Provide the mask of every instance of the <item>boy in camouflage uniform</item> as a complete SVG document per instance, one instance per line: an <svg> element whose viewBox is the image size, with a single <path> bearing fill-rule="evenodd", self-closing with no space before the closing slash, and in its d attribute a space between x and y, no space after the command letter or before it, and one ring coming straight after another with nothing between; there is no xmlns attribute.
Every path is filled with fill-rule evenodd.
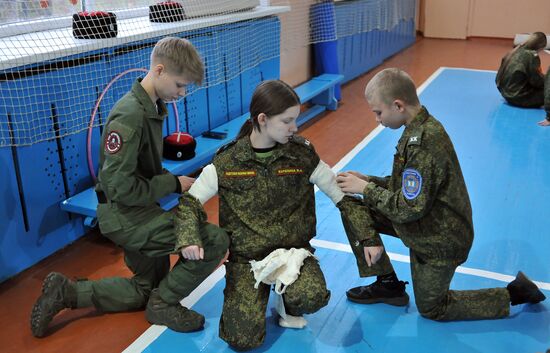
<svg viewBox="0 0 550 353"><path fill-rule="evenodd" d="M405 290L405 282L399 281L384 249L379 232L399 237L410 250L411 271L416 304L420 314L429 319L445 321L452 320L487 319L501 318L509 315L509 305L540 302L546 298L537 286L521 273L505 288L498 288L462 291L449 290L450 283L457 267L466 261L473 239L472 213L468 194L459 163L451 141L443 127L419 102L414 83L406 73L398 69L385 69L374 76L366 87L365 96L378 120L383 125L396 130L405 124L405 129L398 143L391 176L383 178L368 176L355 172L339 173L337 180L343 192L362 194L365 205L369 208L369 235L365 238L349 237L362 277L377 275L377 280L371 284L350 289L347 293L349 300L366 304L382 302L393 305L407 305L409 298Z"/></svg>
<svg viewBox="0 0 550 353"><path fill-rule="evenodd" d="M97 217L102 234L124 249L125 263L135 276L131 278L107 278L95 281L72 281L60 273L51 273L44 279L42 294L33 307L31 315L31 329L34 336L41 337L45 335L48 325L55 315L65 308L79 308L93 306L103 312L115 312L135 310L146 307L146 319L153 324L165 325L176 331L185 332L202 329L204 322L203 316L180 305L180 301L194 290L218 265L226 253L228 245L227 234L220 228L203 222L195 235L200 241L190 244L180 244L174 231L173 212L166 212L158 206L157 200L174 192L180 193L189 189L194 180L184 176L176 176L161 168L163 119L167 116L166 102L183 96L189 83L202 81L204 70L199 54L190 42L181 38L166 37L156 44L151 55L151 67L146 76L135 81L130 92L120 99L111 111L102 136L98 182L96 186L98 201ZM170 271L169 254L180 254L180 259ZM190 259L187 255L190 249L200 251L200 257Z"/></svg>
<svg viewBox="0 0 550 353"><path fill-rule="evenodd" d="M204 168L200 176L187 194L182 197L178 211L178 217L185 221L195 216L199 221L205 218L201 205L217 193L220 201L220 225L228 231L231 242L229 260L226 264L226 282L223 311L220 321L220 337L235 349L245 350L260 346L264 340L266 332L265 314L271 287L261 282L257 290L249 261L262 259L277 249L305 249L313 251L309 241L316 235L314 184L337 204L345 218L356 219L360 224L349 221L358 229L364 229L363 225L365 209L359 200L343 194L337 186L334 173L319 157L310 142L293 134L297 131L296 119L300 112L300 101L293 89L282 81L264 81L258 86L253 95L250 107L251 118L246 122L236 140L218 152L211 164ZM297 316L318 311L328 303L330 294L318 261L313 257L307 257L301 267L299 276L295 282L289 285L283 295L285 309L289 315ZM176 229L179 237L189 240L181 243L195 244L198 240L193 230L186 225Z"/></svg>
<svg viewBox="0 0 550 353"><path fill-rule="evenodd" d="M541 67L541 63L538 53L546 47L547 43L547 39L545 34L541 32L536 32L531 34L525 43L519 45L507 54L502 60L496 78L496 84L499 91L509 104L520 107L529 108L539 108L544 105L546 112L546 119L537 124L544 126L550 125L550 67L545 76Z"/></svg>

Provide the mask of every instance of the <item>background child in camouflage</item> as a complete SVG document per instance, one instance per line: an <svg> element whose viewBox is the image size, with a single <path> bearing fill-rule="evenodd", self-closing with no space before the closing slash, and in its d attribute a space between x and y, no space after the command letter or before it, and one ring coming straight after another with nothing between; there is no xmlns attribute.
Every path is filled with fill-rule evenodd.
<svg viewBox="0 0 550 353"><path fill-rule="evenodd" d="M546 112L546 119L537 123L542 126L550 126L550 67L544 76L540 59L538 53L547 46L547 38L545 34L541 32L535 32L529 36L526 42L517 46L507 54L502 60L496 78L496 84L498 89L509 104L520 107L531 108L539 108L544 105Z"/></svg>
<svg viewBox="0 0 550 353"><path fill-rule="evenodd" d="M365 304L382 302L393 305L407 305L409 298L405 290L405 282L398 280L381 240L379 232L399 237L410 250L411 273L416 304L420 314L427 318L440 321L501 318L509 316L509 304L537 303L545 299L543 293L521 272L507 287L464 291L448 290L457 266L466 261L474 236L471 205L459 162L451 141L442 125L419 102L414 83L408 74L398 69L384 69L376 74L368 84L365 91L366 98L379 123L393 129L406 126L397 146L391 175L383 178L364 175L357 172L345 172L338 175L337 180L343 192L362 194L364 203L369 208L370 237L362 242L350 239L361 277L377 275L377 280L371 284L350 289L347 293L349 300Z"/></svg>

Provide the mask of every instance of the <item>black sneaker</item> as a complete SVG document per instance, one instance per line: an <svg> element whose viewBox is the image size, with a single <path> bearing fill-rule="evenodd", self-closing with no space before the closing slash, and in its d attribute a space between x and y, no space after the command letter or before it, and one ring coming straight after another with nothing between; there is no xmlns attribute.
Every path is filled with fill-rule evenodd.
<svg viewBox="0 0 550 353"><path fill-rule="evenodd" d="M389 283L378 280L369 285L356 287L351 289L346 292L347 298L351 301L362 304L366 304L383 303L396 306L403 306L407 305L409 301L409 297L405 290L405 286L409 282L399 281Z"/></svg>
<svg viewBox="0 0 550 353"><path fill-rule="evenodd" d="M205 319L202 315L179 304L170 304L163 301L158 293L158 289L154 289L151 293L146 309L146 318L151 324L164 325L173 330L179 332L190 332L202 330L204 326Z"/></svg>
<svg viewBox="0 0 550 353"><path fill-rule="evenodd" d="M43 280L42 293L33 306L31 314L30 323L32 334L36 337L43 337L51 320L62 310L66 308L72 308L76 307L76 289L74 283L65 276L59 273L52 272Z"/></svg>
<svg viewBox="0 0 550 353"><path fill-rule="evenodd" d="M546 299L545 295L539 290L535 283L532 282L526 275L519 271L515 279L506 286L509 292L511 301L511 305L515 305L527 303L534 304L538 303Z"/></svg>

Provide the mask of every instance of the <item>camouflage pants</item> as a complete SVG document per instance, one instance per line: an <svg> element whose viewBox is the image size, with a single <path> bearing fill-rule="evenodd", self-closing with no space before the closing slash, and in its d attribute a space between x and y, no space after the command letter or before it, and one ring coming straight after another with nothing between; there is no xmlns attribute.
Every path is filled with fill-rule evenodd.
<svg viewBox="0 0 550 353"><path fill-rule="evenodd" d="M220 319L220 325L219 334L221 338L234 348L241 350L251 349L259 346L264 342L266 331L266 309L270 293L270 286L261 283L258 289L254 288L255 280L249 264L229 262L226 265L226 286L224 290L224 302L222 315ZM327 288L324 276L316 259L308 256L305 260L298 278L292 285L288 286L283 296L286 310L288 314L296 316L315 312L327 305L330 297L330 292Z"/></svg>
<svg viewBox="0 0 550 353"><path fill-rule="evenodd" d="M443 321L459 320L492 319L505 317L509 315L509 306L510 300L508 292L505 288L498 288L475 290L466 290L462 291L450 290L450 283L459 264L455 261L447 261L424 258L410 248L411 273L416 305L420 314L424 317L434 320ZM386 252L385 251L380 260L372 267L368 267L363 252L363 246L356 241L350 227L343 222L356 259L359 271L361 277L365 277L388 274L395 271ZM373 210L369 210L369 215L372 219L373 231L398 237L390 220Z"/></svg>
<svg viewBox="0 0 550 353"><path fill-rule="evenodd" d="M525 108L539 108L543 105L548 115L550 116L550 67L549 67L544 80L544 87L537 88L533 88L533 92L526 94L521 97L506 98L507 102L512 105Z"/></svg>
<svg viewBox="0 0 550 353"><path fill-rule="evenodd" d="M170 271L170 260L169 255L174 252L176 237L174 231L171 212L165 212L156 217L145 221L134 229L128 230L136 237L146 237L147 241L138 250L121 245L124 249L124 259L127 266L134 275L130 278L116 277L102 279L95 281L76 281L77 291L77 307L84 307L94 306L104 312L116 312L142 309L147 302L151 291L158 287L161 298L166 302L175 304L188 295L214 270L226 253L229 242L227 234L223 229L211 224L205 224L199 229L204 249L204 259L199 261L187 261L181 257Z"/></svg>

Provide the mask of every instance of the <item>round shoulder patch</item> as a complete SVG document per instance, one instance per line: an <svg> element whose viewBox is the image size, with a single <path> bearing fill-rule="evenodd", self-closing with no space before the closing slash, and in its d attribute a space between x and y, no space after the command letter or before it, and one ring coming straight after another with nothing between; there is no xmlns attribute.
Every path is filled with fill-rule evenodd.
<svg viewBox="0 0 550 353"><path fill-rule="evenodd" d="M416 170L411 168L408 168L404 170L402 177L402 193L406 199L411 200L416 198L420 194L422 185L422 177L420 173Z"/></svg>
<svg viewBox="0 0 550 353"><path fill-rule="evenodd" d="M105 141L105 152L109 153L110 154L114 154L118 152L122 147L123 142L121 137L119 133L116 131L111 131L108 135Z"/></svg>

